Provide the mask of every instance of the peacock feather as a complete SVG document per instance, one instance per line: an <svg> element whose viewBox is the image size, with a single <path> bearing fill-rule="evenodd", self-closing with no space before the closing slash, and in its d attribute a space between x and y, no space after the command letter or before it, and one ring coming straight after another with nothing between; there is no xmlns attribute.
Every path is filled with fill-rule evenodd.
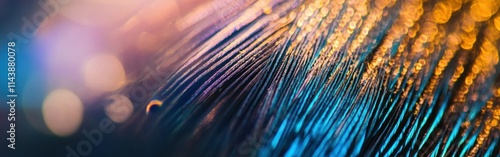
<svg viewBox="0 0 500 157"><path fill-rule="evenodd" d="M172 23L179 31L180 39L166 43L151 61L157 69L164 71L161 86L146 94L148 99L141 101L142 110L135 113L126 129L135 130L131 133L143 135L138 141L149 146L141 152L147 155L216 156L498 156L500 152L498 144L500 136L500 75L499 59L500 17L499 0L249 0L212 0ZM149 78L145 77L131 84L126 91ZM147 71L141 76L146 76L151 72Z"/></svg>

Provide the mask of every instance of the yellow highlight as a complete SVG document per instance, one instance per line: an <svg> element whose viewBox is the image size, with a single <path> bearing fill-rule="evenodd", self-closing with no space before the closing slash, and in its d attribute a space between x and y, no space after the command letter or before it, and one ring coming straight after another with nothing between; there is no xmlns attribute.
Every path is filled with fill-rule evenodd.
<svg viewBox="0 0 500 157"><path fill-rule="evenodd" d="M465 82L466 84L466 85L470 86L473 82L473 78L469 77L467 77Z"/></svg>
<svg viewBox="0 0 500 157"><path fill-rule="evenodd" d="M460 9L462 5L462 1L460 0L446 0L448 1L450 5L454 12L455 11L456 11Z"/></svg>
<svg viewBox="0 0 500 157"><path fill-rule="evenodd" d="M496 93L495 91L495 96L498 97L500 97L500 88L497 88Z"/></svg>
<svg viewBox="0 0 500 157"><path fill-rule="evenodd" d="M263 8L263 12L266 14L271 14L272 12L272 8L268 6Z"/></svg>
<svg viewBox="0 0 500 157"><path fill-rule="evenodd" d="M163 102L159 100L154 100L150 101L146 108L146 113L148 114L150 111L151 107L156 106L161 107L163 103Z"/></svg>
<svg viewBox="0 0 500 157"><path fill-rule="evenodd" d="M500 16L496 16L494 20L493 20L495 28L499 31L500 31Z"/></svg>
<svg viewBox="0 0 500 157"><path fill-rule="evenodd" d="M436 23L442 24L447 22L450 18L452 13L451 6L448 2L444 1L440 2L438 2L434 7L433 16Z"/></svg>
<svg viewBox="0 0 500 157"><path fill-rule="evenodd" d="M499 5L499 4L498 0L477 0L472 3L470 11L471 15L471 17L476 21L485 21L489 19L493 14L497 12Z"/></svg>
<svg viewBox="0 0 500 157"><path fill-rule="evenodd" d="M382 9L386 7L384 6L387 6L390 2L390 0L377 0L376 2L375 0L375 5L378 9Z"/></svg>

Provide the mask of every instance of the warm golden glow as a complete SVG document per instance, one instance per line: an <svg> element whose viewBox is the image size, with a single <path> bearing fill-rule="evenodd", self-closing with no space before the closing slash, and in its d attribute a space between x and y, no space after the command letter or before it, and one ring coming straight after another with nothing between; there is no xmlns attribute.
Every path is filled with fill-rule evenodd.
<svg viewBox="0 0 500 157"><path fill-rule="evenodd" d="M83 71L86 84L91 89L99 91L114 91L118 89L124 85L126 81L125 72L123 67L119 59L111 55L105 54L97 55L88 60L85 65Z"/></svg>
<svg viewBox="0 0 500 157"><path fill-rule="evenodd" d="M150 101L146 108L146 113L149 113L151 108L154 106L160 107L161 105L162 107L163 102L159 100L154 100Z"/></svg>
<svg viewBox="0 0 500 157"><path fill-rule="evenodd" d="M43 103L43 116L47 127L55 134L59 136L66 136L70 135L76 131L80 125L83 115L83 106L81 100L75 94L70 91L62 89L58 89L51 92L45 99Z"/></svg>

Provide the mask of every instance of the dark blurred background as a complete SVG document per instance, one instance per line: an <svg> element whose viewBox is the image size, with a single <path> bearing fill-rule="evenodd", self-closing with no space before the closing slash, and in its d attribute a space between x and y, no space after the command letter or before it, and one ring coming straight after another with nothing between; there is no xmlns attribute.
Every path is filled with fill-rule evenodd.
<svg viewBox="0 0 500 157"><path fill-rule="evenodd" d="M128 84L138 78L138 71L147 65L147 60L151 55L140 48L146 46L150 48L158 44L158 36L154 37L152 31L138 31L142 26L134 25L134 21L145 17L143 10L150 10L154 6L163 7L172 5L167 1L136 1L130 0L120 1L112 0L108 1L94 0L84 2L67 0L0 0L0 81L0 98L1 102L0 109L0 157L48 156L140 156L140 143L134 142L140 137L130 137L130 132L122 129L122 124L138 106L148 100L134 101L128 99L128 95L117 94ZM16 42L16 81L15 94L17 94L15 112L15 150L8 148L9 124L8 118L9 110L7 91L7 42ZM170 15L161 11L147 15ZM167 19L161 16L156 18L162 20L152 22L161 23ZM126 41L122 36L128 36L134 41ZM138 43L130 47L126 42ZM121 38L125 40L116 43L116 38Z"/></svg>

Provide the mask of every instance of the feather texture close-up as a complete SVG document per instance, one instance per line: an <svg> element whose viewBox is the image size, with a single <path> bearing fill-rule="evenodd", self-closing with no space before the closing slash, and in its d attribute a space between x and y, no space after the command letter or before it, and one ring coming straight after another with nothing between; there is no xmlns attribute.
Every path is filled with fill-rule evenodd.
<svg viewBox="0 0 500 157"><path fill-rule="evenodd" d="M85 106L85 117L92 117L90 112L102 113L117 123L111 139L104 133L104 141L111 140L117 144L104 144L102 149L95 147L91 157L109 151L119 151L120 156L500 156L500 124L500 67L499 63L500 13L500 1L496 0L206 0L150 0L121 16L102 20L99 26L92 25L92 30L102 26L98 42L105 41L113 57L104 59L96 70L118 62L123 72L113 69L100 74L98 78L123 76L127 79L108 81L93 87L91 73L98 71L84 66L84 81L89 89L99 88L90 94L75 94L82 98L93 98L87 103L99 105ZM40 40L51 38L59 24L55 20L48 22L38 30ZM72 19L72 10L61 9L62 16L56 15L51 18ZM113 107L118 99L134 105ZM88 125L99 120L91 118L83 121L82 125ZM84 18L76 23L86 23Z"/></svg>
<svg viewBox="0 0 500 157"><path fill-rule="evenodd" d="M498 155L500 104L498 53L500 32L500 1L490 0L372 0L340 0L284 1L274 0L252 1L220 1L206 2L209 9L189 14L175 23L186 31L181 40L163 48L154 61L160 67L173 56L177 56L179 64L167 77L159 89L155 90L143 107L145 112L136 112L129 127L144 126L134 130L153 134L149 140L156 153L179 155L216 156L220 155L295 156L492 156Z"/></svg>

